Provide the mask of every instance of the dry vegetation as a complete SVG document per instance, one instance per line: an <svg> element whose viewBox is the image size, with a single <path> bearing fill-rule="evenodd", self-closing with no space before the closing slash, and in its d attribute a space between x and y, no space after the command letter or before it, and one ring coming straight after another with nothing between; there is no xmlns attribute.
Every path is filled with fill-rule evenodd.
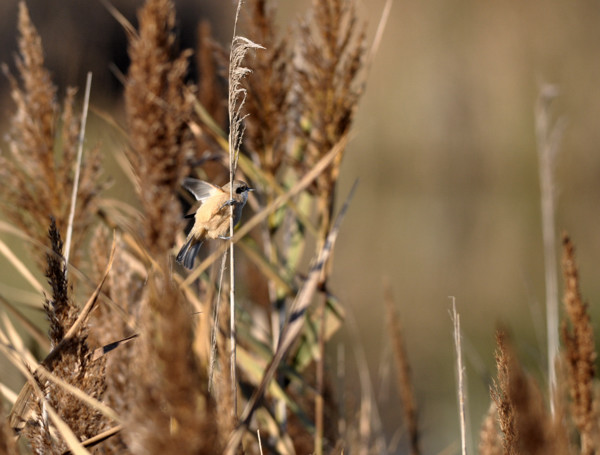
<svg viewBox="0 0 600 455"><path fill-rule="evenodd" d="M187 175L222 184L230 178L227 111L227 53L213 42L208 24L199 25L197 57L199 81L189 82L187 74L193 52L176 49L174 7L170 0L148 0L138 13L138 30L128 27L130 67L124 81L126 149L117 153L127 165L130 188L138 193L137 206L106 198L100 146L84 150L74 224L68 225L70 202L76 179L74 167L81 122L74 109L77 91L68 88L62 107L56 100L58 90L44 66L42 43L24 3L20 4L17 75L3 67L11 83L14 106L7 147L0 156L1 209L31 252L31 259L11 258L13 265L39 290L43 289L23 263L44 271L49 284L39 302L49 321L48 339L22 315L18 305L0 296L3 307L0 349L27 380L18 395L3 387L0 454L128 453L135 454L232 453L331 453L383 453L391 450L368 411L374 400L367 394L360 398L360 413L334 400L336 384L327 376L326 343L344 320L344 308L328 285L333 247L347 203L336 217L335 193L346 142L365 82L365 35L352 0L315 0L307 16L284 36L274 28L274 7L267 1L248 0L240 17L242 34L265 48L249 50L239 69L233 107L242 107L243 123L232 122L244 135L236 174L259 190L249 203L249 214L233 240L241 253L236 255L236 276L245 298L236 302L234 346L230 341L229 283L219 267L228 243L224 241L189 274L174 263L174 254L184 239L184 215L190 202L179 185ZM565 315L555 397L545 397L535 380L520 366L506 332L498 330L496 359L498 374L491 391L491 406L480 431L480 454L592 454L600 451L594 362L596 357L591 321L580 294L573 244L564 236ZM410 454L421 454L417 404L411 383L409 358L391 296L387 296L386 305ZM14 320L37 341L28 347L13 325ZM62 238L72 229L71 254L65 252ZM45 353L38 361L31 351Z"/></svg>

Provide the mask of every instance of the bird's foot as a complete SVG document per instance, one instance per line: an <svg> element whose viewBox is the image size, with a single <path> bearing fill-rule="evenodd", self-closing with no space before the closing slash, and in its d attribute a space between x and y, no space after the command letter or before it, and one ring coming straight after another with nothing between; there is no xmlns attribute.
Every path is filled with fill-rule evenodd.
<svg viewBox="0 0 600 455"><path fill-rule="evenodd" d="M219 210L221 210L226 207L229 206L231 206L235 204L235 201L232 199L231 199L222 204L222 205Z"/></svg>

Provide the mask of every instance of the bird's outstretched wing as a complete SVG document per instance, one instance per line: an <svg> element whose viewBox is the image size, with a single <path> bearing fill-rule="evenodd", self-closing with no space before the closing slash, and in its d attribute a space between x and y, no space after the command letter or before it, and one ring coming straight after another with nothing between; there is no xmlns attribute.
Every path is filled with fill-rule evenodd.
<svg viewBox="0 0 600 455"><path fill-rule="evenodd" d="M211 184L205 181L200 180L192 178L185 178L183 184L183 185L189 192L193 194L196 199L197 200L202 202L213 195L218 191L223 191L219 187Z"/></svg>

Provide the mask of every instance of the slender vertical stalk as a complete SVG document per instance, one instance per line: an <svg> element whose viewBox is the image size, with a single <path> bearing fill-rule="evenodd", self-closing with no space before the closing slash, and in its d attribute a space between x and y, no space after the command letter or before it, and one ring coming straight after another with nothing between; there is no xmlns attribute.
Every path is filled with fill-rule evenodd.
<svg viewBox="0 0 600 455"><path fill-rule="evenodd" d="M65 265L68 265L69 258L76 204L81 168L83 149L83 145L89 105L89 100L91 89L92 73L88 71L86 85L80 130L79 133L77 158L75 170L75 174L72 192L71 202L64 251ZM68 267L65 267L65 274L68 274Z"/></svg>
<svg viewBox="0 0 600 455"><path fill-rule="evenodd" d="M246 89L241 84L242 79L251 71L243 66L243 60L248 49L257 49L262 47L245 38L237 35L237 25L242 4L242 0L238 0L229 63L229 83L228 104L229 124L230 128L228 137L229 155L230 200L233 200L233 182L238 162L239 152L244 132L242 111L247 95ZM234 243L230 240L230 325L231 373L233 400L233 412L237 418L237 390L236 367L236 343L235 320ZM233 204L230 208L230 238L234 237Z"/></svg>
<svg viewBox="0 0 600 455"><path fill-rule="evenodd" d="M236 353L236 337L235 314L235 295L234 244L230 240L230 361L231 373L233 409L232 412L234 417L237 418L237 381L236 366L237 362ZM230 200L233 199L233 179L234 169L232 164L234 159L230 159ZM233 237L234 232L233 213L233 204L230 208L230 237ZM232 158L230 151L230 158Z"/></svg>
<svg viewBox="0 0 600 455"><path fill-rule="evenodd" d="M545 272L546 302L547 336L549 389L550 394L551 414L555 413L554 399L556 388L556 377L555 362L558 354L559 346L558 332L559 328L558 307L558 280L555 223L555 199L553 175L554 160L558 150L558 146L562 132L562 121L551 126L550 113L550 104L557 95L557 88L549 85L542 87L537 101L535 114L541 197L542 232L543 236Z"/></svg>
<svg viewBox="0 0 600 455"><path fill-rule="evenodd" d="M456 297L450 297L452 300L452 308L451 317L453 324L454 341L456 352L458 392L458 398L459 414L461 438L461 455L467 455L467 445L466 440L467 436L466 411L466 405L465 382L464 368L462 360L462 349L460 325L460 316L456 310Z"/></svg>
<svg viewBox="0 0 600 455"><path fill-rule="evenodd" d="M240 127L240 110L244 100L238 101L238 97L241 93L244 98L246 93L239 91L239 76L235 76L243 57L237 56L238 44L236 44L237 34L236 36L237 24L242 3L242 0L238 0L233 34L232 47L230 52L229 73L229 88L228 107L230 128L228 137L229 149L229 170L230 192L230 200L233 200L233 184L237 163L236 156L238 152L238 146L241 140ZM237 420L237 398L236 349L235 312L235 277L234 244L230 240L229 250L230 256L230 367L232 393L233 415ZM233 218L234 206L230 205L230 238L233 238L234 232L234 225Z"/></svg>
<svg viewBox="0 0 600 455"><path fill-rule="evenodd" d="M211 338L209 362L208 392L211 392L213 387L214 370L217 351L217 335L219 331L219 319L221 300L221 292L225 266L226 256L224 253L222 259L219 276L218 290L215 303L214 302L213 321L211 333Z"/></svg>
<svg viewBox="0 0 600 455"><path fill-rule="evenodd" d="M327 297L324 295L318 309L319 314L320 326L318 338L318 348L319 354L316 367L316 385L315 414L315 455L323 455L324 414L324 366L325 344L326 306L326 301Z"/></svg>

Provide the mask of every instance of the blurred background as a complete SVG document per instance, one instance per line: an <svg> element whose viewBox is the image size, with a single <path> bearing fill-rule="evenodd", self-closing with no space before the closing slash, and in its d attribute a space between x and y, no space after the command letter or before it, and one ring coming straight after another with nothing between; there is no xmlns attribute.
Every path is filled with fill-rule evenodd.
<svg viewBox="0 0 600 455"><path fill-rule="evenodd" d="M334 359L338 342L346 348L348 386L358 388L353 356L358 342L364 347L371 379L380 404L380 417L388 438L403 427L400 405L390 373L391 351L383 305L385 278L389 281L402 323L416 390L424 453L458 453L459 437L450 295L455 297L461 319L468 376L471 440L476 444L479 425L489 404L488 388L494 368L494 330L500 325L509 328L521 360L545 389L545 356L544 275L534 109L540 86L551 82L560 90L552 111L567 122L554 172L557 185L557 230L567 229L576 245L584 298L590 303L593 322L599 318L600 280L597 276L600 259L600 89L600 10L595 3L552 0L478 2L463 0L396 1L393 5L381 46L372 66L342 170L339 198L343 198L356 178L361 182L343 227L335 253L333 289L358 325L347 324L331 346ZM57 0L27 0L32 19L41 34L49 68L62 96L67 86L84 87L86 72L93 71L92 103L120 116L122 87L111 67L125 72L128 64L125 32L99 1ZM175 0L182 48L195 47L198 21L210 19L217 39L225 46L230 41L235 7L231 0ZM0 2L0 60L15 69L17 0ZM92 114L87 141L99 141L106 150L121 146L115 133ZM309 2L276 2L282 34L297 17L303 15ZM357 1L371 40L383 9L383 0ZM4 133L12 108L6 78L0 78L0 124ZM113 5L135 24L135 12L142 0L113 0Z"/></svg>

